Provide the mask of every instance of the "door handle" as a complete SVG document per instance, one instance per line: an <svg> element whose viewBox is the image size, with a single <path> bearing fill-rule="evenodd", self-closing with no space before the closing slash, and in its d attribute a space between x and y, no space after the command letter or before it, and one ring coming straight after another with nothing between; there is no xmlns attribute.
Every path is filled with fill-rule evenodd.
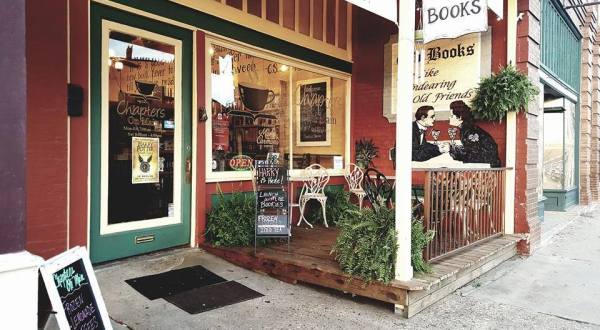
<svg viewBox="0 0 600 330"><path fill-rule="evenodd" d="M191 184L192 182L192 165L191 156L188 156L186 159L185 171L186 173L186 183Z"/></svg>

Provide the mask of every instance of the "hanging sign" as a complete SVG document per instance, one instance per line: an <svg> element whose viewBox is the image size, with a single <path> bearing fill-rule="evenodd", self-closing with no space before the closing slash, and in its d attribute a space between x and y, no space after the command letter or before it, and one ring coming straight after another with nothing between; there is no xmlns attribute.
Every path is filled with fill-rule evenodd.
<svg viewBox="0 0 600 330"><path fill-rule="evenodd" d="M397 1L395 0L348 0L346 1L355 5L373 13L389 20L395 23L397 22L397 12L398 14Z"/></svg>
<svg viewBox="0 0 600 330"><path fill-rule="evenodd" d="M153 183L159 183L159 166L158 162L159 158L159 138L132 137L132 184Z"/></svg>
<svg viewBox="0 0 600 330"><path fill-rule="evenodd" d="M40 269L53 309L57 313L56 318L60 329L112 329L110 320L86 250L82 247L76 247L46 261Z"/></svg>
<svg viewBox="0 0 600 330"><path fill-rule="evenodd" d="M449 106L452 101L462 100L469 104L482 77L488 76L491 71L491 30L484 33L473 33L453 39L436 40L425 45L420 53L424 58L422 77L413 83L413 114L420 107L426 105L433 106L436 113L436 120L449 120ZM395 122L397 89L395 82L398 68L396 64L398 55L396 38L392 36L389 43L384 46L384 85L383 102L384 116L391 122Z"/></svg>
<svg viewBox="0 0 600 330"><path fill-rule="evenodd" d="M425 43L438 39L455 38L469 33L486 31L488 26L487 17L487 0L448 0L444 1L434 0L423 0L423 10L422 14L423 26L423 38Z"/></svg>

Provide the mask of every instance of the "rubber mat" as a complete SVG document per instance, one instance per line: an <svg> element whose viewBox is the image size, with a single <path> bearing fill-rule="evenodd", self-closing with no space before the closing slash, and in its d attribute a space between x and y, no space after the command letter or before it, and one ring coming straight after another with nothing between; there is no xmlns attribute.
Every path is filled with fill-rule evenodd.
<svg viewBox="0 0 600 330"><path fill-rule="evenodd" d="M234 281L229 281L207 286L197 288L164 298L164 299L190 314L196 314L219 308L241 302L264 296L262 294Z"/></svg>
<svg viewBox="0 0 600 330"><path fill-rule="evenodd" d="M129 279L125 281L137 291L146 297L151 300L168 297L185 291L226 281L225 279L215 274L200 265L196 266L179 269L153 275Z"/></svg>

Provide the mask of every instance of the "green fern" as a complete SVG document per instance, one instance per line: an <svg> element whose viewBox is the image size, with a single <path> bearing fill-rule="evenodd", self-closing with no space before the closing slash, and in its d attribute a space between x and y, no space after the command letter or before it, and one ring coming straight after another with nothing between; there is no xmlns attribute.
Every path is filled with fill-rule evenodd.
<svg viewBox="0 0 600 330"><path fill-rule="evenodd" d="M520 72L514 67L510 65L504 68L497 73L482 79L471 103L475 117L482 120L495 121L500 121L511 111L521 112L528 104L539 92L526 75Z"/></svg>

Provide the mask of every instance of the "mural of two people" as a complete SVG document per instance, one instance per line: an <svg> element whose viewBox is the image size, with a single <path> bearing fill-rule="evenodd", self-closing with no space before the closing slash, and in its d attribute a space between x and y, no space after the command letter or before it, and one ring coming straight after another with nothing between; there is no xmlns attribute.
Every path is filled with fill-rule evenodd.
<svg viewBox="0 0 600 330"><path fill-rule="evenodd" d="M412 149L412 161L424 162L448 152L454 160L466 163L475 163L488 164L492 167L500 167L500 160L498 154L498 147L491 135L476 125L470 109L463 101L455 101L450 104L451 113L450 118L450 125L456 128L460 131L460 145L453 142L440 144L436 140L436 144L426 141L427 130L433 127L435 122L435 111L433 107L429 106L422 106L417 110L413 124Z"/></svg>

